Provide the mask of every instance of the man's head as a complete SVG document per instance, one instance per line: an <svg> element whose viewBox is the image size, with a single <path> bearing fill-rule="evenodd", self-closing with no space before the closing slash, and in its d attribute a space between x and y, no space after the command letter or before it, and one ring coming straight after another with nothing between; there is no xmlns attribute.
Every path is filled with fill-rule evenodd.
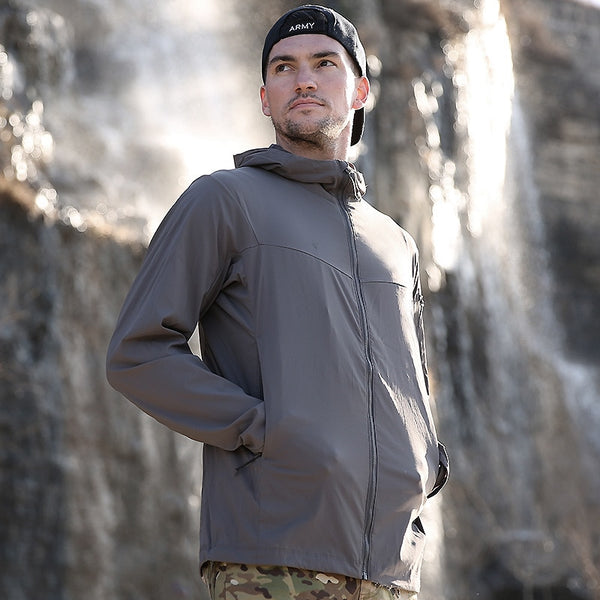
<svg viewBox="0 0 600 600"><path fill-rule="evenodd" d="M346 86L350 95L347 118L352 117L350 144L356 144L361 139L364 123L364 103L369 92L366 77L366 61L365 52L354 27L348 20L331 9L314 5L305 5L287 12L275 23L266 36L262 56L262 73L264 84L261 93L264 113L272 118L277 132L279 124L275 119L281 116L288 117L297 125L301 122L289 114L273 114L272 110L276 94L279 90L283 94L291 92L288 105L295 103L297 98L302 97L314 100L315 110L311 112L308 104L300 107L303 111L301 116L306 117L303 127L307 130L309 117L316 119L319 114L340 120L344 107L339 103L340 75L344 74L348 82ZM338 104L337 108L329 105L330 101ZM288 86L284 92L282 85Z"/></svg>

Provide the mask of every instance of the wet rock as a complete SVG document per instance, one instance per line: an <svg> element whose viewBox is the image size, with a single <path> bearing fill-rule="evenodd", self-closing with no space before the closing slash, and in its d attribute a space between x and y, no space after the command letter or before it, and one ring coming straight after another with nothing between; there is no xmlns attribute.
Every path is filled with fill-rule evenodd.
<svg viewBox="0 0 600 600"><path fill-rule="evenodd" d="M424 521L431 539L425 561L423 598L498 600L517 597L597 598L600 588L600 516L599 367L600 246L597 242L600 139L599 10L576 0L465 0L385 1L339 2L339 8L358 22L369 56L376 108L368 114L362 155L357 160L369 179L369 199L407 228L419 242L427 311L428 347L440 437L449 445L453 478ZM139 157L129 174L153 189L170 189L176 161L134 135L121 145L114 133L136 131L120 101L127 98L126 78L135 56L119 62L101 43L122 14L105 14L98 3L77 2L77 14L69 15L70 0L52 0L52 14L45 9L33 21L23 1L1 6L0 27L15 23L4 39L18 75L9 87L2 51L0 61L3 187L0 196L0 558L0 596L17 600L43 597L130 598L196 597L198 593L196 523L200 475L197 446L155 424L109 389L104 379L104 353L119 307L144 253L142 242L124 242L114 217L125 207L109 205L105 155L111 151ZM87 163L81 164L89 122L77 125L77 144L62 172L52 172L40 155L26 154L23 167L11 148L23 145L8 117L17 112L21 123L45 118L37 97L25 91L68 86L64 93L92 94L105 113L120 119L108 136L93 137ZM229 49L254 74L265 29L291 2L249 0L239 9L240 47ZM51 181L61 184L70 202L54 196ZM53 136L66 111L53 110ZM136 5L139 28L146 12ZM61 69L76 77L71 88ZM70 16L86 27L71 28Z"/></svg>
<svg viewBox="0 0 600 600"><path fill-rule="evenodd" d="M0 596L17 600L40 598L199 598L197 539L201 455L199 445L166 430L128 404L106 384L104 374L105 353L119 307L144 252L142 244L123 244L89 229L85 234L59 221L50 221L35 206L35 195L25 187L3 184L0 190L0 324L0 441Z"/></svg>

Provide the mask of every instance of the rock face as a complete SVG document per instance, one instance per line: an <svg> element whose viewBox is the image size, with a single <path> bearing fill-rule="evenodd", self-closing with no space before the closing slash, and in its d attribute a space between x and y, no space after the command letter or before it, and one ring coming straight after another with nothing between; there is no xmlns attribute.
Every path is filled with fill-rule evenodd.
<svg viewBox="0 0 600 600"><path fill-rule="evenodd" d="M600 73L597 67L597 57L600 50L600 12L575 2L528 2L527 10L518 2L507 3L507 13L513 17L509 21L509 33L515 52L515 66L517 85L523 96L523 104L530 123L533 178L539 189L542 211L546 228L550 263L556 283L554 294L557 316L563 324L567 352L577 360L597 367L600 356L600 322L595 316L600 300L600 274L597 267L600 257L597 229L600 218L598 191L600 183L600 104Z"/></svg>
<svg viewBox="0 0 600 600"><path fill-rule="evenodd" d="M0 275L2 291L0 349L1 438L0 467L0 596L17 600L40 598L199 598L196 557L200 454L197 445L160 427L109 389L104 380L104 355L117 311L142 256L142 245L123 245L91 231L84 233L61 223L49 224L35 207L31 192L4 186L0 193Z"/></svg>
<svg viewBox="0 0 600 600"><path fill-rule="evenodd" d="M368 115L360 166L368 178L369 199L407 228L419 242L427 307L428 347L440 434L452 454L452 480L424 519L431 541L425 566L422 599L598 598L600 594L600 441L599 307L600 149L600 9L571 0L368 0L329 3L357 21L368 52L376 107ZM111 207L107 190L118 187L111 172L104 174L102 154L130 149L139 160L126 162L130 181L152 169L151 181L169 188L176 179L176 158L163 161L127 130L125 147L105 135L92 143L96 172L77 158L84 146L80 137L65 162L55 129L44 130L44 101L70 84L90 107L128 99L109 74L117 65L122 80L129 58L109 56L94 32L110 37L115 15L105 15L96 3L53 0L40 9L16 1L0 3L0 119L2 183L0 201L0 597L20 600L39 598L200 598L196 561L200 467L199 446L155 424L109 389L104 379L104 352L121 302L142 259L143 243L123 241L111 216L128 214L123 206ZM248 35L228 51L250 70L268 24L295 2L248 0L233 13ZM53 108L51 121L57 130L61 111ZM106 98L99 95L100 81L108 84ZM153 27L151 10L141 26ZM250 74L244 84L259 85Z"/></svg>
<svg viewBox="0 0 600 600"><path fill-rule="evenodd" d="M597 319L592 318L599 305L597 272L599 208L596 191L600 182L598 86L599 10L574 2L514 2L503 3L429 2L413 3L381 3L379 28L385 33L375 47L382 61L380 100L376 109L375 174L377 200L420 240L425 281L429 288L430 358L434 365L441 436L449 442L454 460L453 479L443 497L445 576L451 583L449 597L509 598L538 593L554 597L597 597L600 591L599 477L592 466L600 451L594 432L600 423Z"/></svg>

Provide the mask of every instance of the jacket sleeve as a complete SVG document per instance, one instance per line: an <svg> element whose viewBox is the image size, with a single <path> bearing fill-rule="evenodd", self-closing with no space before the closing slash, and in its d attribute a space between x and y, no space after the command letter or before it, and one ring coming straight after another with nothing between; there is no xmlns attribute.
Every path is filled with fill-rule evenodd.
<svg viewBox="0 0 600 600"><path fill-rule="evenodd" d="M413 294L414 320L419 346L421 362L427 393L429 393L429 382L425 341L424 326L423 321L424 299L421 290L420 273L418 257L418 253L415 246L413 257Z"/></svg>
<svg viewBox="0 0 600 600"><path fill-rule="evenodd" d="M231 451L243 446L260 454L264 441L264 408L261 400L247 394L236 384L212 372L190 349L188 342L199 320L219 291L233 256L255 242L238 200L210 175L195 181L173 206L159 227L150 244L142 266L123 305L107 354L107 377L110 384L145 412L170 428L193 439Z"/></svg>
<svg viewBox="0 0 600 600"><path fill-rule="evenodd" d="M421 289L420 274L418 256L415 245L415 252L413 255L413 297L415 325L419 342L422 368L424 375L427 393L429 393L429 383L423 318L424 300ZM439 460L436 480L432 489L427 495L427 498L431 498L440 492L447 482L450 474L449 458L445 445L438 441L438 452Z"/></svg>

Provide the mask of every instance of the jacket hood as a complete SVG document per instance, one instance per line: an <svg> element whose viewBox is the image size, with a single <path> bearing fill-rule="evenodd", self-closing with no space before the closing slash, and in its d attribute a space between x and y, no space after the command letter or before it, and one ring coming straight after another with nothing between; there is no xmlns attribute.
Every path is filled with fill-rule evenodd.
<svg viewBox="0 0 600 600"><path fill-rule="evenodd" d="M250 150L234 156L234 163L236 167L254 167L270 171L288 179L309 184L321 184L329 193L347 200L360 200L367 190L362 174L351 164L345 161L337 160L317 160L305 158L289 152L274 144L269 147Z"/></svg>

